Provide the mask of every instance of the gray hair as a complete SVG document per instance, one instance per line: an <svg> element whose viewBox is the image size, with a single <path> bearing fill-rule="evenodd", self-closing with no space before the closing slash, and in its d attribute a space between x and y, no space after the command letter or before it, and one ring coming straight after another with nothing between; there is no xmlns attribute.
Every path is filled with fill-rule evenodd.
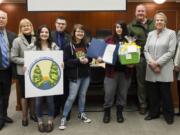
<svg viewBox="0 0 180 135"><path fill-rule="evenodd" d="M167 17L163 12L159 12L155 14L154 19L155 21L156 19L157 14L158 15L163 17L166 24L167 24Z"/></svg>

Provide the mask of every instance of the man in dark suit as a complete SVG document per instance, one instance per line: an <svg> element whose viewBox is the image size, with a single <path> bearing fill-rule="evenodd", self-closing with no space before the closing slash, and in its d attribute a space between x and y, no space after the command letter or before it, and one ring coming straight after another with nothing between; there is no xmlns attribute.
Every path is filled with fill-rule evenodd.
<svg viewBox="0 0 180 135"><path fill-rule="evenodd" d="M13 40L16 36L15 33L13 33L9 31L7 31L5 27L6 27L7 21L7 13L1 10L0 11L0 130L4 127L5 123L12 123L13 121L12 119L8 117L7 112L9 98L11 86L12 68L11 69L10 56L10 49L12 45Z"/></svg>
<svg viewBox="0 0 180 135"><path fill-rule="evenodd" d="M51 33L53 41L57 44L60 49L60 50L64 50L64 48L67 44L68 46L70 42L70 35L66 32L67 24L66 19L63 17L57 17L56 20L55 24L56 30Z"/></svg>
<svg viewBox="0 0 180 135"><path fill-rule="evenodd" d="M64 50L65 46L69 45L70 43L70 36L66 31L67 23L65 18L63 17L57 17L55 23L56 30L51 33L53 41L57 44L60 49L60 50ZM54 96L55 109L55 113L54 116L56 117L58 114L59 116L60 110L63 110L66 99L69 93L68 85L68 80L64 71L64 94L62 96L56 95L58 96Z"/></svg>

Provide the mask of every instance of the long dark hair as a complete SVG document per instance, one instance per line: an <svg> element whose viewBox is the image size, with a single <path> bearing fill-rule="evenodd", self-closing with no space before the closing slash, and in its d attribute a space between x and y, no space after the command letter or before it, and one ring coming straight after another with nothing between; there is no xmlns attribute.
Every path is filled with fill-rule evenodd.
<svg viewBox="0 0 180 135"><path fill-rule="evenodd" d="M86 35L86 31L85 27L81 24L75 24L72 31L71 35L72 37L71 36L71 41L73 44L77 44L76 41L75 33L77 29L83 30L84 32L84 36L82 40L81 41L80 46L86 46L88 42L87 39Z"/></svg>
<svg viewBox="0 0 180 135"><path fill-rule="evenodd" d="M37 50L41 50L42 49L41 44L41 40L40 35L41 31L43 28L47 28L49 32L49 38L47 40L48 44L48 48L52 49L51 48L52 42L51 31L47 25L42 25L38 27L36 34L36 40L35 44L37 48Z"/></svg>
<svg viewBox="0 0 180 135"><path fill-rule="evenodd" d="M128 29L127 29L127 26L126 23L124 21L117 21L115 24L113 29L113 38L116 43L119 42L119 40L126 41L125 36L128 35ZM119 25L121 26L122 29L122 34L121 34L121 37L119 37L119 35L117 35L117 33L116 33L116 25L118 24ZM121 38L121 39L120 39Z"/></svg>

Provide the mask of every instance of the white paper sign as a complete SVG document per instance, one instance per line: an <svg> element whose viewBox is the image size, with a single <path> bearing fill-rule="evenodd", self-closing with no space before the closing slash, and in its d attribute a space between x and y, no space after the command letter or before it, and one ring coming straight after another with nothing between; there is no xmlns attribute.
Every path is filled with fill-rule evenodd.
<svg viewBox="0 0 180 135"><path fill-rule="evenodd" d="M103 57L103 61L106 63L108 63L112 64L113 62L113 55L116 48L116 45L110 44L109 43L106 47Z"/></svg>
<svg viewBox="0 0 180 135"><path fill-rule="evenodd" d="M63 51L26 51L24 56L25 60L25 65L26 69L25 74L25 96L26 98L33 97L46 96L55 95L59 95L63 94L63 71L62 67L63 59Z"/></svg>
<svg viewBox="0 0 180 135"><path fill-rule="evenodd" d="M127 50L128 48L127 52L129 53L136 52L138 51L136 46L128 46Z"/></svg>

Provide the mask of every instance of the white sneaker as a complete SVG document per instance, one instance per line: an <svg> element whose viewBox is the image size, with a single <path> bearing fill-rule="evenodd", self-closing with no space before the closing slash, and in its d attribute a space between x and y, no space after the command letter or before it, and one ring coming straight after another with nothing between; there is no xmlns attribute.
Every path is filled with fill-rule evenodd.
<svg viewBox="0 0 180 135"><path fill-rule="evenodd" d="M66 123L67 121L65 117L64 116L61 120L61 122L59 128L60 130L64 130L66 127Z"/></svg>
<svg viewBox="0 0 180 135"><path fill-rule="evenodd" d="M88 118L84 112L83 113L79 113L78 118L80 119L85 123L90 123L91 121L92 120Z"/></svg>

